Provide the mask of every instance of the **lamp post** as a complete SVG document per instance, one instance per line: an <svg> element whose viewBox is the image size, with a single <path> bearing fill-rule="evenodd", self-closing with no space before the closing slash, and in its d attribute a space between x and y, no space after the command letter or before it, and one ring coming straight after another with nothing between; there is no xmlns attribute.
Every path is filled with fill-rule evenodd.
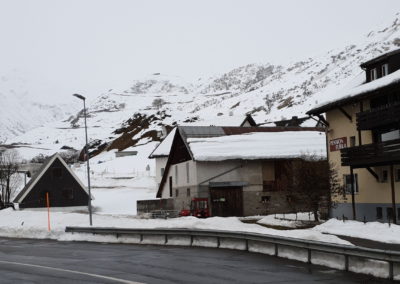
<svg viewBox="0 0 400 284"><path fill-rule="evenodd" d="M85 149L85 153L87 165L87 171L88 185L89 197L88 206L89 216L90 226L92 226L92 215L91 196L90 176L89 156L88 147L87 122L86 124L86 109L85 102L86 98L83 96L78 94L74 94L72 95L83 101L84 109L84 113L85 133L85 142L86 140Z"/></svg>

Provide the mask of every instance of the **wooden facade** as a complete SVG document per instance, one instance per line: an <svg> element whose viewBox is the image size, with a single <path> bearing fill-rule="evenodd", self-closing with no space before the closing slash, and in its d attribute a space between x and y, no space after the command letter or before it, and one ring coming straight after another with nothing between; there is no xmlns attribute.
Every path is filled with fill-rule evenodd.
<svg viewBox="0 0 400 284"><path fill-rule="evenodd" d="M86 206L88 205L89 197L85 187L64 161L58 154L55 154L46 161L41 168L31 179L17 196L14 200L14 203L18 203L20 208L39 208L46 207L46 194L49 194L50 207L75 207Z"/></svg>

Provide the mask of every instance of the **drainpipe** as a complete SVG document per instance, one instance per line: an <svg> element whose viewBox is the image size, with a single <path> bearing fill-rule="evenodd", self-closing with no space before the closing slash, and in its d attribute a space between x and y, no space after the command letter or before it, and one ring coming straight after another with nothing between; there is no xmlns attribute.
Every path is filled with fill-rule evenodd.
<svg viewBox="0 0 400 284"><path fill-rule="evenodd" d="M391 188L392 202L392 206L393 214L392 212L393 219L393 223L396 224L397 224L396 204L395 193L394 173L394 167L392 163L390 166Z"/></svg>

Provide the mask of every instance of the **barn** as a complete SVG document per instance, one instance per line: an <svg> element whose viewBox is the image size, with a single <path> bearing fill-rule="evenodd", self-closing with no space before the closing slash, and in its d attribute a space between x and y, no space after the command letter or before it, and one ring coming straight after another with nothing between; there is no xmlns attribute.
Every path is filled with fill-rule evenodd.
<svg viewBox="0 0 400 284"><path fill-rule="evenodd" d="M86 188L58 153L56 153L48 158L41 167L18 194L15 198L13 202L18 204L20 209L27 208L39 208L46 207L46 194L49 194L50 207L83 207L88 205L89 195Z"/></svg>
<svg viewBox="0 0 400 284"><path fill-rule="evenodd" d="M171 147L158 189L157 197L164 199L173 199L173 206L167 209L179 211L190 208L193 199L207 200L211 216L244 216L291 212L288 196L285 186L285 169L289 167L297 160L308 155L314 155L326 157L326 142L324 129L312 127L228 127L206 126L178 126L171 140ZM147 201L138 201L138 206Z"/></svg>

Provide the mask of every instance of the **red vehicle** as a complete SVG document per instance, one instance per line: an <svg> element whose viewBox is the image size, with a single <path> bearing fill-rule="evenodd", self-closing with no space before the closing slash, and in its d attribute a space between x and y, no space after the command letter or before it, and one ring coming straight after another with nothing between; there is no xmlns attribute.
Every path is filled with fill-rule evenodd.
<svg viewBox="0 0 400 284"><path fill-rule="evenodd" d="M210 214L208 204L208 198L193 198L191 202L190 210L186 209L181 210L179 214L181 216L194 216L200 218L205 218L210 217Z"/></svg>

